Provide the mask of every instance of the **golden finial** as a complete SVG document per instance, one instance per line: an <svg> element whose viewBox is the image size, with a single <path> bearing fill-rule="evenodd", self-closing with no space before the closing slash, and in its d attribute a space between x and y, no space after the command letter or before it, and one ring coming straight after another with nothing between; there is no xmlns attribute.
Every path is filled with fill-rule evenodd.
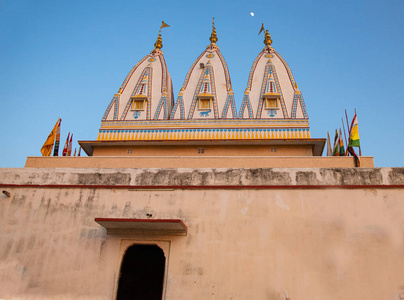
<svg viewBox="0 0 404 300"><path fill-rule="evenodd" d="M269 34L268 30L265 31L265 35L264 44L267 46L271 46L272 42L270 34Z"/></svg>
<svg viewBox="0 0 404 300"><path fill-rule="evenodd" d="M218 40L215 28L214 20L214 16L213 18L212 31L211 37L209 39L211 42L211 44L216 44L216 43Z"/></svg>
<svg viewBox="0 0 404 300"><path fill-rule="evenodd" d="M154 44L155 48L155 50L159 50L163 47L161 35L161 29L165 27L171 27L163 21L162 22L158 35L158 37L156 43Z"/></svg>
<svg viewBox="0 0 404 300"><path fill-rule="evenodd" d="M162 42L161 33L159 32L157 40L155 44L154 43L155 49L155 50L159 49L159 50L163 47Z"/></svg>
<svg viewBox="0 0 404 300"><path fill-rule="evenodd" d="M265 36L264 41L263 41L266 46L271 46L272 42L271 37L268 31L269 30L265 30L263 22L262 25L258 35L262 33L261 32L265 31Z"/></svg>

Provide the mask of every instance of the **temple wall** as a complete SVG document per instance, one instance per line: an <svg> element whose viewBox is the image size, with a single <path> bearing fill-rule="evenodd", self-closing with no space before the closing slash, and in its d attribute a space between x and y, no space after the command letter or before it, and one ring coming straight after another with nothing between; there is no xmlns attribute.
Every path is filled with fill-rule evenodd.
<svg viewBox="0 0 404 300"><path fill-rule="evenodd" d="M399 299L400 289L404 284L404 221L403 217L404 168L267 169L65 169L26 168L22 169L0 169L0 189L10 194L0 194L0 299L114 299L122 255L128 246L135 243L155 243L162 246L168 261L165 285L165 299L285 299L285 295L290 299ZM93 219L98 217L147 219L149 215L153 219L181 219L189 229L186 236L152 235L132 234L126 232L110 234Z"/></svg>
<svg viewBox="0 0 404 300"><path fill-rule="evenodd" d="M311 146L296 146L292 147L284 146L262 146L252 147L247 145L243 146L238 145L230 147L228 146L204 146L206 145L198 146L162 146L157 147L153 146L119 147L98 147L94 149L93 156L123 156L127 155L136 156L211 156L313 156L313 151ZM199 153L201 148L203 149L203 153Z"/></svg>
<svg viewBox="0 0 404 300"><path fill-rule="evenodd" d="M136 152L127 154L127 156L102 156L80 157L28 157L25 166L27 168L129 168L213 168L289 168L293 167L306 168L351 168L355 167L355 162L353 157L321 157L305 156L301 157L261 156L209 156L202 154L195 156L135 156ZM368 168L374 167L373 157L361 157L361 167Z"/></svg>

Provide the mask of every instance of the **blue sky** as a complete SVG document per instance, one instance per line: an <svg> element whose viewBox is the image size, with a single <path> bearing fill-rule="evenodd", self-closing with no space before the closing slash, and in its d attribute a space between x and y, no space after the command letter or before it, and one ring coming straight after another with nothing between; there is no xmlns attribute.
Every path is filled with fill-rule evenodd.
<svg viewBox="0 0 404 300"><path fill-rule="evenodd" d="M339 127L346 108L351 119L356 107L363 155L374 157L375 167L404 166L403 118L404 100L402 95L404 60L404 0L320 1L138 1L104 1L0 0L0 100L2 105L0 167L23 167L27 156L40 156L40 149L58 118L62 118L62 145L69 131L74 134L74 147L78 147L77 140L95 140L103 113L129 71L137 62L152 50L162 19L172 27L163 29L163 52L173 81L174 93L176 98L189 67L209 43L213 16L219 40L217 43L228 65L237 104L239 108L252 62L263 47L263 35L257 37L262 21L271 34L274 48L288 62L305 100L310 120L312 138L325 138L328 130L331 134Z"/></svg>

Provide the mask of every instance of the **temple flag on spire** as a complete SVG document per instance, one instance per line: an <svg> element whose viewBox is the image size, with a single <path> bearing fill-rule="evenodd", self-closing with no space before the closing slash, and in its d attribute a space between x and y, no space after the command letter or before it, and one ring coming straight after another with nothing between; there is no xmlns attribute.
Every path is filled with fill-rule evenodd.
<svg viewBox="0 0 404 300"><path fill-rule="evenodd" d="M68 146L69 142L70 132L69 132L64 146L62 154L63 156L67 156L68 150Z"/></svg>
<svg viewBox="0 0 404 300"><path fill-rule="evenodd" d="M57 131L60 118L59 120L59 117L53 129L50 134L49 134L47 139L41 149L41 152L43 156L50 156L52 152Z"/></svg>
<svg viewBox="0 0 404 300"><path fill-rule="evenodd" d="M171 27L163 21L162 22L162 23L160 27L157 40L155 44L154 43L155 48L156 49L152 51L154 51L158 49L159 50L163 47L161 35L161 29L165 27Z"/></svg>
<svg viewBox="0 0 404 300"><path fill-rule="evenodd" d="M59 122L56 134L56 137L54 151L53 156L58 156L60 141L60 137L61 121L63 120L59 119Z"/></svg>
<svg viewBox="0 0 404 300"><path fill-rule="evenodd" d="M258 34L259 36L261 33L262 32L266 29L264 29L264 25L263 22L260 30Z"/></svg>

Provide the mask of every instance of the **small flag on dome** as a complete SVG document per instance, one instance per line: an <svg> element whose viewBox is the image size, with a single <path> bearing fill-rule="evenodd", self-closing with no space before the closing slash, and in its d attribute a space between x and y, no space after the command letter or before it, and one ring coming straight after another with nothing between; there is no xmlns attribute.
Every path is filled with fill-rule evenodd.
<svg viewBox="0 0 404 300"><path fill-rule="evenodd" d="M266 29L264 29L264 25L262 22L262 25L258 35Z"/></svg>
<svg viewBox="0 0 404 300"><path fill-rule="evenodd" d="M162 22L161 28L167 27L171 27L163 21Z"/></svg>
<svg viewBox="0 0 404 300"><path fill-rule="evenodd" d="M54 144L55 139L59 122L59 117L53 129L50 134L49 134L47 139L41 149L41 152L43 156L49 156L51 155Z"/></svg>

